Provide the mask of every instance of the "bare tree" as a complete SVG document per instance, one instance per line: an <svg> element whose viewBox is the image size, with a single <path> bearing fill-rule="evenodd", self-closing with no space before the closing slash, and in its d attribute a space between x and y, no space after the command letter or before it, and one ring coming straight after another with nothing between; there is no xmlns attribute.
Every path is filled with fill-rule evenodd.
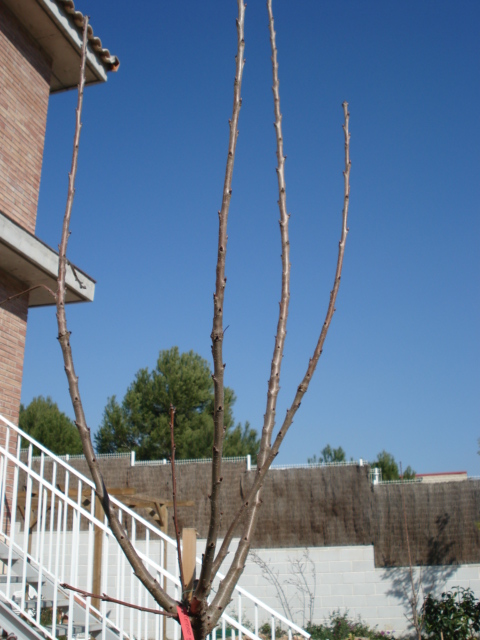
<svg viewBox="0 0 480 640"><path fill-rule="evenodd" d="M267 562L260 557L256 551L252 550L250 553L250 560L259 567L263 576L275 589L285 616L292 621L294 617L291 607L289 599L287 596L286 590L280 581L278 572L271 566L270 562Z"/></svg>
<svg viewBox="0 0 480 640"><path fill-rule="evenodd" d="M271 565L270 561L264 561L254 549L250 551L250 560L259 567L263 576L275 589L282 608L286 617L293 621L294 618L293 611L295 610L288 596L287 585L291 585L295 591L294 597L298 599L300 603L300 607L295 609L302 615L303 620L301 625L312 624L315 605L316 587L316 570L315 563L311 557L308 548L305 548L300 558L288 558L290 566L289 571L290 577L282 583L279 578L279 573ZM311 578L310 582L306 577L310 574Z"/></svg>
<svg viewBox="0 0 480 640"><path fill-rule="evenodd" d="M335 309L335 303L339 289L347 234L350 166L349 146L350 138L348 104L343 102L345 147L344 194L341 231L335 275L326 316L316 345L306 370L275 439L273 434L276 423L276 408L287 323L290 292L289 240L282 125L279 90L277 49L271 0L267 0L272 58L274 107L277 150L277 167L282 255L282 285L276 336L256 475L248 493L230 525L218 553L217 547L220 519L220 496L222 480L222 457L224 433L224 366L222 349L224 336L223 317L224 296L226 283L225 266L227 243L227 221L232 192L231 188L240 114L245 42L244 38L245 6L244 0L238 0L236 69L233 105L221 209L219 213L219 226L213 322L211 337L214 368L214 441L213 445L210 523L200 576L191 602L176 602L159 584L142 563L119 520L115 506L110 501L94 451L85 417L74 366L65 313L65 279L67 260L66 255L75 184L81 126L88 18L85 22L73 154L59 256L59 268L56 297L58 332L77 427L80 434L86 459L100 500L112 531L137 576L166 613L178 617L179 605L188 614L196 640L204 638L215 626L230 600L232 592L243 571L257 521L261 502L261 491L265 476L275 457L307 390L319 360ZM210 604L207 599L211 592L212 582L228 552L233 536L240 533L240 538L232 562Z"/></svg>

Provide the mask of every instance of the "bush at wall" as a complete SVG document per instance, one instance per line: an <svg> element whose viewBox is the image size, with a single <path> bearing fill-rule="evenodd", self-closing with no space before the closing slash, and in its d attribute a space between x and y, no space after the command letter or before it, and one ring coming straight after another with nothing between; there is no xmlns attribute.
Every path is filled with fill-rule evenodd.
<svg viewBox="0 0 480 640"><path fill-rule="evenodd" d="M348 611L341 613L338 609L330 615L329 623L317 625L311 624L305 628L311 635L312 640L352 640L358 637L367 638L370 640L387 640L385 639L395 640L393 635L370 627L359 618L353 620L348 617Z"/></svg>
<svg viewBox="0 0 480 640"><path fill-rule="evenodd" d="M430 595L426 597L423 607L423 626L426 638L437 639L443 634L443 640L468 640L479 637L480 625L480 602L476 600L472 590L456 587L451 591L442 593L441 598L437 599Z"/></svg>

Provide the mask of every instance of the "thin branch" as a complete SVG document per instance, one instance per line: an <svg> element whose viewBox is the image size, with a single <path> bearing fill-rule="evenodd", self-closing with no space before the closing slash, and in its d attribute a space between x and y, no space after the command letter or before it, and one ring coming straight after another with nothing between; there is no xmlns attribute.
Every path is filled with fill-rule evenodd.
<svg viewBox="0 0 480 640"><path fill-rule="evenodd" d="M85 81L88 17L85 15L82 49L74 141L71 170L69 176L68 194L59 250L59 266L56 301L57 310L58 338L61 347L70 394L75 415L75 422L81 438L83 449L96 490L113 533L138 578L159 604L175 615L177 604L160 586L146 568L137 553L118 518L115 507L111 503L94 451L87 425L74 366L65 313L65 300L66 288L65 284L67 260L66 255L71 215L75 191L75 178L77 169L79 144L81 128L81 114Z"/></svg>
<svg viewBox="0 0 480 640"><path fill-rule="evenodd" d="M278 577L278 573L275 572L268 563L261 558L257 553L252 551L251 556L252 561L259 567L263 574L263 576L275 589L286 618L292 620L294 619L284 587Z"/></svg>
<svg viewBox="0 0 480 640"><path fill-rule="evenodd" d="M274 350L271 363L271 370L267 395L267 403L258 458L258 467L262 466L270 448L272 435L275 424L276 406L280 385L280 374L285 342L290 294L290 247L288 226L289 218L286 201L285 163L282 128L282 117L280 103L277 50L276 43L276 35L271 0L267 0L267 9L269 17L269 30L270 36L273 84L272 89L274 100L274 105L277 165L276 169L279 195L278 204L280 215L280 227L282 251L282 277L281 294ZM224 541L220 551L214 563L214 574L218 571L228 547ZM256 495L257 507L260 503L260 495Z"/></svg>
<svg viewBox="0 0 480 640"><path fill-rule="evenodd" d="M75 279L77 282L80 288L81 289L85 289L87 288L85 284L81 281L79 277L76 269L74 265L69 261L68 262L68 263L71 269Z"/></svg>
<svg viewBox="0 0 480 640"><path fill-rule="evenodd" d="M271 365L271 372L268 386L267 403L258 458L258 466L262 466L270 446L272 434L275 424L276 406L280 385L280 374L285 342L290 295L290 248L288 224L290 216L287 212L286 198L285 165L286 156L284 156L282 125L282 118L280 103L276 33L274 29L274 21L272 7L272 0L267 0L267 7L269 18L269 28L272 57L272 65L274 108L275 120L274 125L276 136L277 173L279 197L278 204L280 216L279 224L280 226L282 253L282 280L278 322L273 355Z"/></svg>
<svg viewBox="0 0 480 640"><path fill-rule="evenodd" d="M227 222L232 190L232 181L236 144L238 136L238 123L241 105L241 88L244 65L244 51L245 47L244 30L245 5L243 0L237 0L238 5L236 70L234 85L233 112L230 122L230 131L221 209L219 213L219 229L216 274L216 287L214 295L214 310L213 327L211 335L214 370L213 378L214 386L214 441L212 459L211 513L204 557L200 576L191 605L192 610L200 609L199 604L205 600L211 588L211 573L219 530L220 516L219 494L222 480L221 471L224 431L224 407L223 316L224 296L226 283L225 266L227 243Z"/></svg>
<svg viewBox="0 0 480 640"><path fill-rule="evenodd" d="M176 450L174 438L174 418L176 410L172 403L170 406L170 423L171 445L171 460L172 482L173 509L174 511L174 523L177 546L177 555L179 567L180 579L182 587L182 595L181 599L183 602L183 593L186 587L184 578L182 558L181 549L180 534L178 526L177 501L176 498L176 484L175 461L175 452Z"/></svg>
<svg viewBox="0 0 480 640"><path fill-rule="evenodd" d="M268 383L267 402L258 457L258 467L261 468L270 449L273 430L275 426L276 407L280 384L280 374L286 336L286 332L290 295L290 248L288 222L289 218L286 201L285 162L282 127L282 117L280 103L278 61L272 4L272 0L267 0L267 8L269 19L269 31L272 57L272 89L274 102L277 166L276 171L277 175L279 196L278 203L280 218L279 222L280 228L282 252L282 275L281 294L274 349L271 364L270 378ZM228 550L228 543L224 540L219 553L214 563L213 576L217 572ZM258 507L261 496L256 496Z"/></svg>
<svg viewBox="0 0 480 640"><path fill-rule="evenodd" d="M244 567L257 517L259 504L258 500L250 506L257 497L265 476L273 461L300 405L301 401L307 390L321 355L323 347L335 310L335 304L340 284L346 240L349 231L347 226L350 188L349 182L351 165L350 158L350 141L348 103L344 102L343 106L345 122L343 126L345 138L344 202L342 216L342 228L333 288L331 292L326 317L313 355L309 362L305 376L298 387L297 392L265 461L258 470L253 484L247 496L231 524L215 562L215 567L219 566L228 552L228 548L236 528L241 518L249 507L247 520L233 561L219 591L213 600L209 609L214 617L216 610L223 610L229 600L234 587Z"/></svg>
<svg viewBox="0 0 480 640"><path fill-rule="evenodd" d="M43 284L39 284L29 288L19 293L13 295L1 301L0 302L0 306L18 297L25 295L38 288L44 288L47 292L51 294L54 300L56 299L56 294L47 286Z"/></svg>
<svg viewBox="0 0 480 640"><path fill-rule="evenodd" d="M176 618L176 615L165 611L144 607L113 598L104 593L102 595L89 592L72 586L66 583L61 583L59 587L76 592L85 597L89 597L104 601L122 605L133 609L165 616L168 617Z"/></svg>
<svg viewBox="0 0 480 640"><path fill-rule="evenodd" d="M283 148L282 119L280 104L277 49L272 6L272 0L267 0L267 8L269 19L269 28L271 51L274 107L277 154L277 173L279 196L280 227L282 251L282 278L281 295L274 349L271 365L271 372L268 386L267 403L258 457L257 461L260 469L264 464L271 446L271 440L275 422L276 406L279 389L280 376L286 333L290 292L290 274L288 222L289 218L286 205L286 191L284 165L285 159ZM234 586L231 580L237 581L244 569L245 563L256 522L258 510L261 503L261 483L253 497L255 503L250 508L251 516L248 520L234 559L220 590L217 594L214 601L219 600L214 617L226 606ZM225 544L225 538L213 566L213 575L216 574L228 550L229 542ZM229 592L228 598L222 598L225 584L225 593ZM208 610L213 610L213 604Z"/></svg>

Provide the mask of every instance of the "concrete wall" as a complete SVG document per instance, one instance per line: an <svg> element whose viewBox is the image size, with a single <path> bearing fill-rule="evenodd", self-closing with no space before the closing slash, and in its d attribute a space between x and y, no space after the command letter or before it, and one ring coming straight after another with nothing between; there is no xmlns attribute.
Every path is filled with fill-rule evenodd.
<svg viewBox="0 0 480 640"><path fill-rule="evenodd" d="M399 635L409 631L408 617L411 611L407 599L411 593L409 569L404 567L384 568L375 568L373 545L361 546L272 549L258 549L249 556L245 570L240 581L241 586L271 607L290 618L288 610L282 606L282 598L278 592L281 587L294 621L301 626L306 625L309 618L310 594L314 594L313 623L325 622L334 610L347 611L352 618L359 616L370 625L384 631L394 631ZM415 583L419 589L421 603L426 593L440 593L456 586L470 587L480 599L480 564L414 568ZM254 610L243 601L244 617L253 622ZM268 571L258 565L254 560L256 556L267 565ZM299 573L301 566L310 593L306 592L305 585ZM279 587L273 586L273 575L278 582ZM235 602L231 602L230 611L235 610Z"/></svg>
<svg viewBox="0 0 480 640"><path fill-rule="evenodd" d="M407 601L411 593L409 569L404 567L375 568L373 545L364 546L257 549L250 554L239 584L252 595L303 628L311 618L315 624L325 622L334 611L347 612L351 618L360 617L371 626L399 637L410 630L408 619L411 612ZM92 567L88 565L93 561L93 539L83 530L78 549L72 549L72 532L60 537L60 544L49 545L49 533L45 534L44 561L47 568L54 572L57 561L59 579L91 590ZM428 592L437 594L457 586L470 587L480 599L480 564L414 568L414 579L419 592L420 603ZM138 595L143 592L114 541L104 548L102 590L115 597L153 608L153 599ZM259 625L271 621L270 616L259 608L256 613L253 603L243 596L240 601L235 594L226 612L238 619L241 610L242 624L254 626L256 615ZM147 625L148 633L154 634L156 616L138 616L135 612L126 611L123 615L123 627L127 628ZM148 557L159 563L164 552L158 540L139 540L136 546ZM172 546L167 547L167 569L177 576L177 561ZM111 612L111 619L119 623L118 613L113 605L105 605ZM173 639L176 626L168 622L168 637ZM206 541L199 540L196 555L201 556ZM32 555L37 555L37 536L33 533ZM17 529L17 541L22 545L24 532ZM71 573L71 558L74 558L76 575ZM172 597L177 595L170 589ZM227 566L220 569L225 573Z"/></svg>

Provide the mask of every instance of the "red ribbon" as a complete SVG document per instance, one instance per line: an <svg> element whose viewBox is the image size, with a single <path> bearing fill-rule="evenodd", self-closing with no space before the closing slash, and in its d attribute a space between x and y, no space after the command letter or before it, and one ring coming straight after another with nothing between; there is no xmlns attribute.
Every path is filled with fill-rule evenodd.
<svg viewBox="0 0 480 640"><path fill-rule="evenodd" d="M177 611L181 627L184 640L194 640L194 636L191 624L190 619L187 614L185 609L180 605L177 606Z"/></svg>

